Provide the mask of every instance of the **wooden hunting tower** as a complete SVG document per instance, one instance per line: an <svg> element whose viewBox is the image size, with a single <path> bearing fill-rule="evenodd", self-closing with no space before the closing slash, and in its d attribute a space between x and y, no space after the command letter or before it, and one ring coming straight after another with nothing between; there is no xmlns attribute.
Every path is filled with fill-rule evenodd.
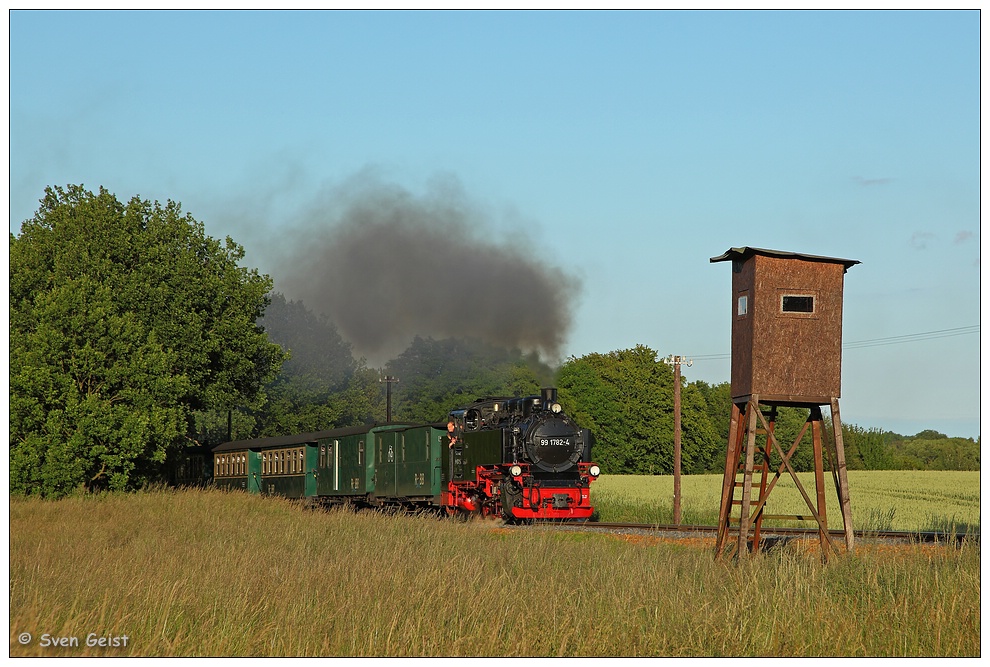
<svg viewBox="0 0 990 667"><path fill-rule="evenodd" d="M843 279L845 271L857 261L744 247L733 248L709 262L731 261L733 302L731 394L734 400L744 400L757 393L764 403L827 403L840 396Z"/></svg>
<svg viewBox="0 0 990 667"><path fill-rule="evenodd" d="M842 309L844 273L859 261L748 247L732 248L709 262L732 261L732 330L731 393L733 404L717 548L720 555L728 533L738 531L737 553L757 549L762 519L817 520L823 549L830 544L825 513L821 405L831 406L835 448L827 450L843 509L847 549L852 550L852 532L838 406L841 382ZM785 469L790 472L811 509L812 517L763 515L767 497ZM810 424L815 451L817 503L813 503L798 481L789 461ZM777 406L809 407L808 422L786 454L773 435ZM774 453L781 462L773 480L768 479L770 458ZM758 501L751 500L754 471L760 473ZM754 508L752 515L741 511L738 520L731 516L734 506ZM763 446L756 445L756 435L766 438ZM742 499L735 499L736 489L742 489ZM760 405L770 407L767 415L760 411Z"/></svg>

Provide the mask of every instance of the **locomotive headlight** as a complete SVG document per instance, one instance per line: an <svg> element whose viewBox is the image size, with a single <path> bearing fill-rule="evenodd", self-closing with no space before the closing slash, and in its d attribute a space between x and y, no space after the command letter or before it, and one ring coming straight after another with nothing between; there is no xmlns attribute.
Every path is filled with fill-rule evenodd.
<svg viewBox="0 0 990 667"><path fill-rule="evenodd" d="M592 465L589 469L589 473L592 477L596 477L597 478L600 474L600 467L597 465Z"/></svg>
<svg viewBox="0 0 990 667"><path fill-rule="evenodd" d="M559 414L562 410L562 406L558 403L555 402L551 404L550 409L554 414Z"/></svg>
<svg viewBox="0 0 990 667"><path fill-rule="evenodd" d="M521 466L517 465L513 465L510 469L510 474L515 477L522 475L522 470Z"/></svg>

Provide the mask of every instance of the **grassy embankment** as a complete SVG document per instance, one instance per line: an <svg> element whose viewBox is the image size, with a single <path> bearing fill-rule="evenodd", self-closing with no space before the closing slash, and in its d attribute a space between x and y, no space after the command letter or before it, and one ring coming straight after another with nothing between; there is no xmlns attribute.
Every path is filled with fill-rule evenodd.
<svg viewBox="0 0 990 667"><path fill-rule="evenodd" d="M971 656L980 654L980 546L861 548L824 566L816 549L794 543L741 563L713 563L710 544L580 533L505 529L496 522L458 522L370 513L306 512L288 501L215 491L180 491L70 498L56 502L10 499L10 655L196 656L209 655L444 656L790 656L849 655ZM127 647L86 647L87 635L128 638ZM42 636L76 638L80 646L59 648L40 646ZM32 635L26 646L17 639L22 632Z"/></svg>

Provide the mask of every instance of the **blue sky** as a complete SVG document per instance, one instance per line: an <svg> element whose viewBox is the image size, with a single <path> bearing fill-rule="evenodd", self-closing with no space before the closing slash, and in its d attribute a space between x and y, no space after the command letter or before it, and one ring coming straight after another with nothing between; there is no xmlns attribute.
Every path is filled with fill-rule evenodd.
<svg viewBox="0 0 990 667"><path fill-rule="evenodd" d="M246 263L279 278L274 239L298 237L316 205L357 174L366 173L420 198L441 182L454 182L479 215L483 232L581 280L563 356L649 345L660 352L699 358L684 373L688 380L726 381L730 373L730 270L708 260L733 246L753 246L860 260L845 276L842 403L844 421L911 434L930 427L955 436L977 437L980 419L980 25L978 12L246 12L10 12L10 231L32 216L47 185L104 186L119 196L178 201L216 237L230 235L247 248Z"/></svg>

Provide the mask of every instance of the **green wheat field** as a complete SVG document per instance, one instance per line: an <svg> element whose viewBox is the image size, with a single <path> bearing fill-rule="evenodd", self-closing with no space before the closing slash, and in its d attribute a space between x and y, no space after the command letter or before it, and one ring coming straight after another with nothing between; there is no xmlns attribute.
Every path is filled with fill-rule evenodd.
<svg viewBox="0 0 990 667"><path fill-rule="evenodd" d="M457 521L366 512L313 512L287 500L214 490L157 490L131 494L82 495L57 501L10 498L10 656L385 656L410 657L531 656L980 656L979 473L850 472L855 527L915 530L950 525L972 532L960 546L864 544L823 564L814 541L798 540L741 561L714 562L712 542L503 526L499 521ZM669 521L672 478L614 476L601 478L592 489L602 521ZM717 512L721 476L683 477L684 523L712 523Z"/></svg>

